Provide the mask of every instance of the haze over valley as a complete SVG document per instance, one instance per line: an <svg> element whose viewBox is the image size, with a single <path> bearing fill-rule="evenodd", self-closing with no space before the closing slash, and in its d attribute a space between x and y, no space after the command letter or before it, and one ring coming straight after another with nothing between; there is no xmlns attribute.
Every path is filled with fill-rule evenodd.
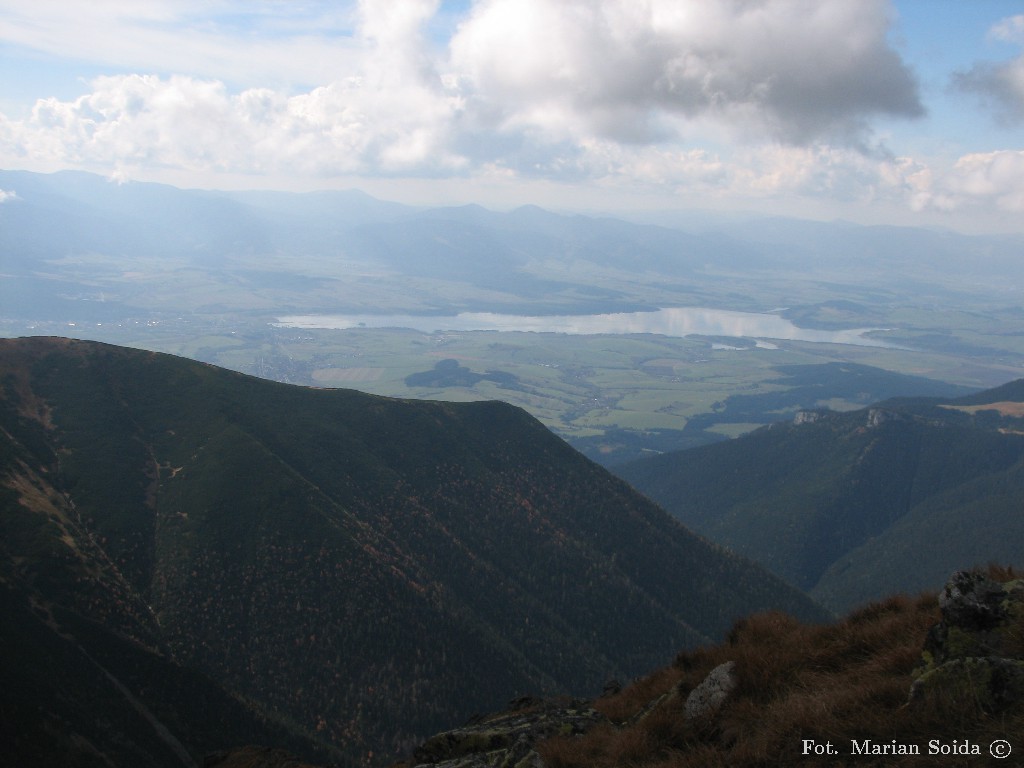
<svg viewBox="0 0 1024 768"><path fill-rule="evenodd" d="M505 213L474 207L422 209L382 202L358 193L278 194L214 193L138 183L118 186L89 175L0 172L0 184L21 191L0 208L0 243L8 257L4 282L4 334L68 335L170 352L280 381L321 386L348 386L383 395L457 400L500 399L523 407L595 457L632 458L641 450L692 445L732 436L809 407L853 408L899 394L923 394L921 378L944 384L948 393L997 385L1024 372L1024 314L1017 299L1022 285L1021 238L769 219L687 230L524 208ZM446 358L478 374L500 370L499 381L485 376L471 386L409 384ZM843 362L880 369L868 378L856 367L807 367ZM803 365L799 395L787 372Z"/></svg>

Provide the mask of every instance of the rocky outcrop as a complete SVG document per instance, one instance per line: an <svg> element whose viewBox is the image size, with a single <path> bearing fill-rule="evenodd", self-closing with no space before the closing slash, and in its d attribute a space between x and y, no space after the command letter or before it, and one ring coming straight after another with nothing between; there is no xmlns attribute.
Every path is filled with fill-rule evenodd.
<svg viewBox="0 0 1024 768"><path fill-rule="evenodd" d="M821 411L805 410L801 410L794 415L793 424L798 426L804 424L810 424L819 421L824 415Z"/></svg>
<svg viewBox="0 0 1024 768"><path fill-rule="evenodd" d="M713 714L720 708L736 685L734 671L736 662L728 661L714 668L700 684L690 692L686 699L685 706L686 717L691 720L701 718Z"/></svg>
<svg viewBox="0 0 1024 768"><path fill-rule="evenodd" d="M904 421L908 420L907 415L891 410L877 407L868 409L866 424L867 428L876 428L882 424L894 421Z"/></svg>
<svg viewBox="0 0 1024 768"><path fill-rule="evenodd" d="M933 696L951 699L969 697L982 710L992 712L1024 700L1024 579L996 582L982 573L961 571L954 574L938 597L943 619L930 630L910 694L911 703Z"/></svg>
<svg viewBox="0 0 1024 768"><path fill-rule="evenodd" d="M716 715L735 687L735 662L730 661L713 668L703 682L687 694L677 684L667 692L655 698L626 722L614 725L586 701L578 700L525 698L513 701L505 712L474 719L462 727L433 736L414 751L412 760L401 764L402 768L546 768L543 759L535 748L541 741L556 736L579 736L600 725L618 728L635 727L657 709L668 706L673 711L684 712L689 721ZM609 683L604 694L617 692L618 684Z"/></svg>
<svg viewBox="0 0 1024 768"><path fill-rule="evenodd" d="M543 768L544 762L533 746L541 740L554 736L570 736L584 733L596 725L608 722L605 717L590 707L589 703L576 700L543 700L527 697L511 702L509 711L473 720L459 728L433 736L414 751L412 765L423 768Z"/></svg>

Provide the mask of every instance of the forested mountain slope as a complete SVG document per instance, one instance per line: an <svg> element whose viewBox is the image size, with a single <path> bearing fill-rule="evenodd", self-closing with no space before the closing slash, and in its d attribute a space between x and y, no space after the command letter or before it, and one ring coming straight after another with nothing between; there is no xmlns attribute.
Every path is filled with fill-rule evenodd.
<svg viewBox="0 0 1024 768"><path fill-rule="evenodd" d="M502 403L447 404L386 399L343 390L316 390L268 382L167 355L55 338L1 340L0 578L13 603L95 658L125 659L111 641L194 673L353 756L384 760L426 734L523 693L594 691L610 676L631 677L685 647L719 636L740 616L773 607L817 620L824 615L808 598L754 565L704 542L616 478L579 455L524 412ZM111 663L106 668L112 691L151 710L195 760L209 744L169 725L185 718L196 697L159 696ZM57 689L39 691L41 732L56 728L103 755L118 739L90 732L57 705ZM40 655L5 654L3 665L48 686ZM26 649L32 642L13 639L6 623L6 646Z"/></svg>
<svg viewBox="0 0 1024 768"><path fill-rule="evenodd" d="M730 442L658 456L622 467L618 473L699 533L757 560L836 611L898 591L919 591L958 567L993 562L1024 563L1024 383L1018 382L960 399L901 398L853 412L808 411L800 413L792 422L773 424Z"/></svg>

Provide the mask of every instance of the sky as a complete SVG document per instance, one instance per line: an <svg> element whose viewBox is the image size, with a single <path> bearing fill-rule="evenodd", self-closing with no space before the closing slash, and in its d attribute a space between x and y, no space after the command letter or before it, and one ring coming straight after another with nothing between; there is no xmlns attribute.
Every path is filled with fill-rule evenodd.
<svg viewBox="0 0 1024 768"><path fill-rule="evenodd" d="M357 187L381 198L419 204L479 204L500 209L531 203L558 210L739 212L948 228L971 232L1024 232L1024 0L330 0L89 0L0 0L0 168L49 172L72 168L102 174L114 182L157 181L195 188L308 190ZM16 198L17 189L0 189L0 204Z"/></svg>

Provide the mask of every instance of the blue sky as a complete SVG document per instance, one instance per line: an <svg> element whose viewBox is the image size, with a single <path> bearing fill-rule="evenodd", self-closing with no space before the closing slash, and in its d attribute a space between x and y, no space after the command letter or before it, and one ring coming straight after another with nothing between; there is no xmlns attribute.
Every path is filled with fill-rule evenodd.
<svg viewBox="0 0 1024 768"><path fill-rule="evenodd" d="M979 62L997 63L1021 56L1021 44L994 37L989 31L1002 20L1024 14L1024 0L979 0L975 2L961 2L957 0L905 0L893 4L897 14L891 37L918 75L923 98L928 108L928 120L900 127L906 135L971 147L976 151L991 151L1005 148L1012 143L1020 147L1024 125L999 125L988 112L982 111L973 96L950 89L950 73L969 70Z"/></svg>
<svg viewBox="0 0 1024 768"><path fill-rule="evenodd" d="M95 0L91 2L0 0L0 167L47 171L77 167L119 180L153 180L194 187L307 189L359 187L381 197L419 203L480 203L498 208L533 203L564 210L715 209L991 231L1022 231L1024 200L1024 3L1019 0L613 0L365 0L358 2L195 0Z"/></svg>

